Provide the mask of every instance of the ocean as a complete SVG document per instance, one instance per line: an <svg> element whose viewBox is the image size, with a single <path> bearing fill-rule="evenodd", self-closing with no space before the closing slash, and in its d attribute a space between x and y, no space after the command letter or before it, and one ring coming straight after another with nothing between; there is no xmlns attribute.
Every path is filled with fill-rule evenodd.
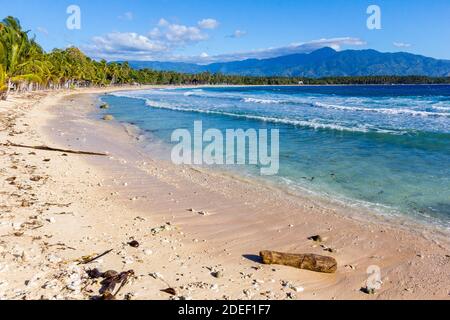
<svg viewBox="0 0 450 320"><path fill-rule="evenodd" d="M362 86L212 87L157 89L114 93L102 96L102 100L110 105L110 109L101 112L113 115L120 123L136 125L144 137L145 151L166 159L170 159L171 135L174 130L182 128L193 131L194 121L202 120L204 128L231 129L280 129L280 170L276 176L261 177L257 165L230 166L222 169L231 170L236 174L263 179L282 188L304 193L309 192L321 197L347 203L353 206L363 206L380 214L412 218L450 230L450 85L429 86L425 85L388 86Z"/></svg>

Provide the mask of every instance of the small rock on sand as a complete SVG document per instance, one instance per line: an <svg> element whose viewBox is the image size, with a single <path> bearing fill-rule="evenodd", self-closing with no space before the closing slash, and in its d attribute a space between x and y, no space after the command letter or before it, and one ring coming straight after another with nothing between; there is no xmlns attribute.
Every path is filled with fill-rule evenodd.
<svg viewBox="0 0 450 320"><path fill-rule="evenodd" d="M315 242L323 242L323 238L319 235L315 235L310 237L307 239Z"/></svg>
<svg viewBox="0 0 450 320"><path fill-rule="evenodd" d="M211 273L212 276L216 278L221 278L223 277L223 273L220 271L215 271Z"/></svg>
<svg viewBox="0 0 450 320"><path fill-rule="evenodd" d="M134 248L138 248L140 245L138 241L134 240L128 243L129 245L130 246Z"/></svg>
<svg viewBox="0 0 450 320"><path fill-rule="evenodd" d="M56 223L56 219L53 217L49 217L51 218L47 218L46 221L53 224L54 223Z"/></svg>

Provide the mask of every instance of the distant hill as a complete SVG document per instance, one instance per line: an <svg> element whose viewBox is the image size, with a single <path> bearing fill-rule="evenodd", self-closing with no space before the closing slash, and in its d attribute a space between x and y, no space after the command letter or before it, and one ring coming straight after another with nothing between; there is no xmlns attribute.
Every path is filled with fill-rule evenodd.
<svg viewBox="0 0 450 320"><path fill-rule="evenodd" d="M147 68L162 71L173 71L185 73L218 72L228 75L259 76L284 76L307 77L315 78L333 76L373 76L388 75L399 76L418 75L434 77L450 76L450 60L441 60L403 52L395 53L384 53L373 50L354 50L336 51L330 48L322 48L311 53L305 54L296 54L261 60L253 59L232 62L216 63L205 65L172 62L142 61L131 61L130 65L134 68L139 69Z"/></svg>

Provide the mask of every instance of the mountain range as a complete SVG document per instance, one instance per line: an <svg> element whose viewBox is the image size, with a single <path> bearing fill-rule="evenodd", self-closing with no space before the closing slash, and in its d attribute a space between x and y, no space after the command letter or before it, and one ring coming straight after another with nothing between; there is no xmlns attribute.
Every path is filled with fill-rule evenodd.
<svg viewBox="0 0 450 320"><path fill-rule="evenodd" d="M138 69L148 68L159 71L172 71L184 73L199 73L203 72L220 73L227 75L256 76L283 76L315 78L341 76L380 76L384 75L397 76L404 76L415 75L435 77L443 77L450 76L450 60L440 60L428 57L403 52L393 53L384 53L374 50L353 50L337 51L327 47L308 53L301 53L266 59L251 59L240 61L227 62L204 65L180 62L134 61L129 62L132 67Z"/></svg>

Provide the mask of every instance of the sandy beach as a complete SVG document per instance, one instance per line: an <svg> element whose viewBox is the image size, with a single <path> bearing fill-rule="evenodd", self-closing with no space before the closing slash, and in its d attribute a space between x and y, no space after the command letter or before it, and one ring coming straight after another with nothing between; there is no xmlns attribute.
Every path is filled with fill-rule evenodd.
<svg viewBox="0 0 450 320"><path fill-rule="evenodd" d="M295 195L273 187L220 172L182 166L154 158L140 148L136 137L125 127L113 121L96 120L90 116L100 106L99 95L118 88L35 93L25 96L14 96L0 103L0 142L37 146L42 145L65 149L107 153L108 156L81 155L0 145L0 299L91 299L99 295L100 284L98 279L90 279L86 271L94 269L122 272L133 270L134 275L118 294L117 299L351 299L450 299L450 246L447 235L427 228L376 216L370 213L335 205L307 196ZM286 267L261 264L257 255L262 250L329 255L339 261L337 274L322 274ZM371 266L379 267L382 279L382 288L372 295L361 292L369 276L366 270ZM94 256L113 250L90 264L78 264ZM324 242L318 243L307 239L314 235L320 235ZM175 288L175 296L161 291L168 288ZM134 240L140 244L137 248L128 244Z"/></svg>

